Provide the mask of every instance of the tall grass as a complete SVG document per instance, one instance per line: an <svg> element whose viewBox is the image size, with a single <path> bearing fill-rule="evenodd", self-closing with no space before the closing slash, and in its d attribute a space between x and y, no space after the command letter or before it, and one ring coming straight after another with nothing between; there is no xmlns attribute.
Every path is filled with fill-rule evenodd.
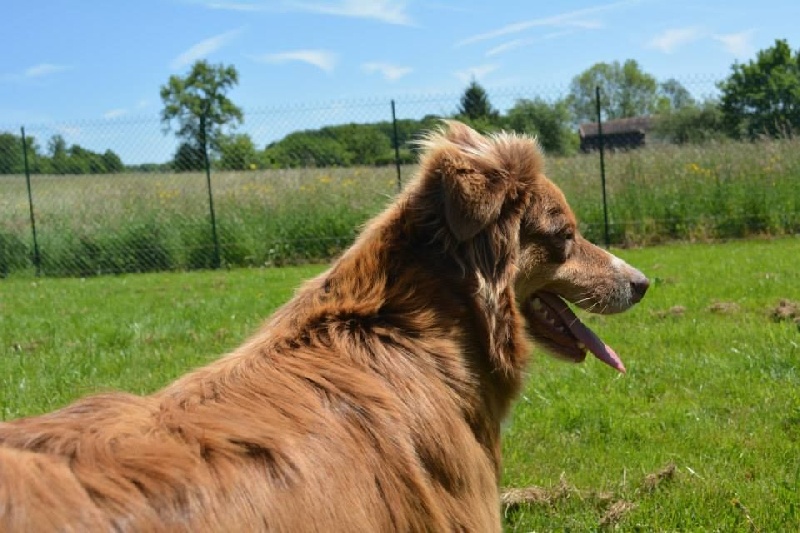
<svg viewBox="0 0 800 533"><path fill-rule="evenodd" d="M775 235L796 233L800 228L800 141L791 139L750 143L731 142L685 147L663 145L635 151L609 154L606 160L611 242L625 246L650 244L672 240L714 240L766 234ZM203 174L184 174L88 176L33 176L32 183L43 269L48 274L65 275L205 268L213 265L214 251L206 185ZM350 243L360 224L380 210L397 191L394 168L357 168L286 170L215 173L212 179L221 262L229 266L251 266L326 261ZM597 155L548 159L548 175L561 186L581 220L584 233L592 240L603 240L604 218ZM24 179L20 176L0 177L0 275L31 267L32 241ZM414 166L402 169L406 181L415 172Z"/></svg>

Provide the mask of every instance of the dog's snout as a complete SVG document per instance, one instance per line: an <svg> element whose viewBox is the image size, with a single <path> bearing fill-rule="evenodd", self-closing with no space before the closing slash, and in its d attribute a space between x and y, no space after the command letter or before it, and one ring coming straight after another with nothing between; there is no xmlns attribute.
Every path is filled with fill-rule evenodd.
<svg viewBox="0 0 800 533"><path fill-rule="evenodd" d="M646 276L638 270L632 269L633 270L630 283L631 289L632 299L635 304L642 300L649 287L650 283Z"/></svg>

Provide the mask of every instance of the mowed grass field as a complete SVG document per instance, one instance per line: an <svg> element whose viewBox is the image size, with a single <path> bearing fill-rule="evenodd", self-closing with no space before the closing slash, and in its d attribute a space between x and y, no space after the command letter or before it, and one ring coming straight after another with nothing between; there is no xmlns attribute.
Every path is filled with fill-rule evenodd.
<svg viewBox="0 0 800 533"><path fill-rule="evenodd" d="M629 371L623 377L594 359L577 366L534 353L525 390L504 430L504 487L528 488L524 503L506 507L506 531L588 531L615 527L622 531L800 531L800 310L792 306L800 301L800 237L706 245L684 244L615 251L650 276L654 284L643 302L626 314L601 317L582 314L586 322L621 355ZM238 345L307 278L323 270L322 265L265 269L131 275L83 279L13 278L0 281L0 414L6 419L53 410L80 396L109 388L147 393Z"/></svg>
<svg viewBox="0 0 800 533"><path fill-rule="evenodd" d="M757 235L780 235L800 232L800 138L749 143L729 142L699 146L656 145L640 150L606 155L608 205L611 242L618 245L646 245L674 240L715 240ZM205 175L201 173L121 174L98 176L32 176L31 183L43 272L50 275L84 276L103 273L187 270L212 267L214 250ZM228 266L265 266L327 261L350 243L358 226L385 206L397 192L397 176L394 167L235 171L213 173L212 181L221 263ZM597 154L548 158L546 173L562 188L581 221L584 234L601 243L604 238L602 192ZM0 176L0 275L32 270L32 242L27 192L24 176ZM417 170L412 166L402 168L402 180L407 182Z"/></svg>

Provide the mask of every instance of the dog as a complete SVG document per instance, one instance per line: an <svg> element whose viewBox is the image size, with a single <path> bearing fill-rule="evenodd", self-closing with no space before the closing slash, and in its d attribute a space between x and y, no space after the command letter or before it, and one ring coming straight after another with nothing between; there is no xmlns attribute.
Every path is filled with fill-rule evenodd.
<svg viewBox="0 0 800 533"><path fill-rule="evenodd" d="M447 122L420 141L420 166L415 178L385 211L366 224L356 241L327 271L307 283L248 341L221 359L188 374L148 397L112 392L88 397L52 413L0 423L0 531L377 531L500 531L501 424L520 390L531 338L553 354L580 362L590 353L621 372L625 370L620 358L578 319L566 302L597 313L623 312L644 297L649 282L642 273L581 237L574 216L561 191L544 175L543 157L534 139L506 132L484 136L458 122Z"/></svg>

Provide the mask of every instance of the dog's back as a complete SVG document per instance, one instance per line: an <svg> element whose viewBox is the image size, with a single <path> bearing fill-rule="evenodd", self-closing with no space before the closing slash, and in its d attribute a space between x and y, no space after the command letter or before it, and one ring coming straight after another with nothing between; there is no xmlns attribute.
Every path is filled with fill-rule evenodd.
<svg viewBox="0 0 800 533"><path fill-rule="evenodd" d="M498 450L476 441L476 431L499 442L491 415L479 411L482 380L463 357L464 345L478 342L458 332L470 316L461 273L438 265L440 253L415 259L402 257L386 232L375 228L328 272L305 286L255 337L232 354L187 376L149 398L117 393L88 397L52 414L0 424L0 529L9 531L90 530L184 530L365 531L492 530L498 528L497 482Z"/></svg>

